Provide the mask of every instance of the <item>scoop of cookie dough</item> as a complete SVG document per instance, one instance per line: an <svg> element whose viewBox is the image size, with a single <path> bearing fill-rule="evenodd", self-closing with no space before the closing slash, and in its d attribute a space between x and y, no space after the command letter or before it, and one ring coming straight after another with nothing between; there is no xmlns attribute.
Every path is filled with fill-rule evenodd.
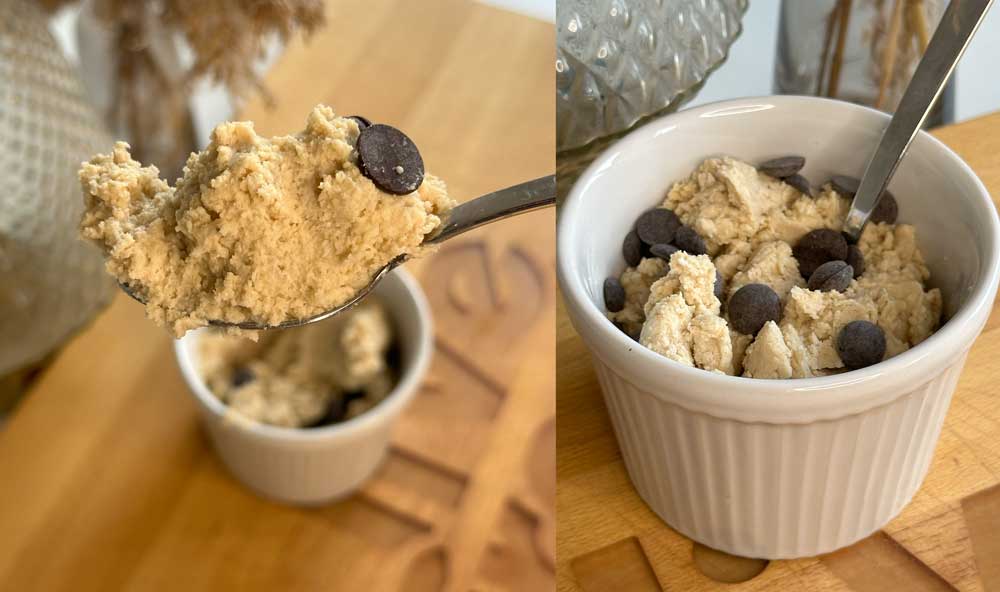
<svg viewBox="0 0 1000 592"><path fill-rule="evenodd" d="M876 324L885 334L887 359L927 339L940 325L942 309L941 292L927 285L930 275L917 243L915 227L906 224L868 223L854 254L864 261L863 267L836 290L809 289L794 248L809 233L820 230L837 238L851 200L828 183L812 198L748 164L729 157L706 159L690 176L672 185L660 207L674 211L684 225L694 229L704 240L710 254L697 256L682 252L672 253L668 265L660 259L647 258L622 272L620 279L626 296L623 309L607 315L648 348L679 363L707 370L756 378L802 378L846 371L837 349L838 334L849 322L863 320ZM778 298L780 313L758 330L732 323L741 306L734 307L732 296L751 283L769 287ZM716 271L725 279L723 303L712 293ZM738 330L754 330L755 334L742 334Z"/></svg>
<svg viewBox="0 0 1000 592"><path fill-rule="evenodd" d="M128 145L119 141L111 153L97 155L79 170L86 210L81 223L81 234L105 250L108 271L145 302L148 317L179 336L214 319L234 323L251 321L266 325L312 316L347 302L387 263L401 254L420 255L424 237L433 232L455 203L440 179L428 174L416 191L398 196L381 191L360 171L355 148L360 131L356 120L338 116L327 106L318 106L309 114L304 132L270 138L256 135L252 122L223 123L214 130L208 148L189 157L182 177L171 188L152 165L145 167L131 158Z"/></svg>
<svg viewBox="0 0 1000 592"><path fill-rule="evenodd" d="M264 333L257 342L229 335L214 329L200 337L198 344L201 374L210 390L235 413L246 419L284 427L302 427L339 421L353 417L373 407L391 391L396 379L386 357L394 338L387 315L379 302L370 297L357 307L328 320L298 328Z"/></svg>

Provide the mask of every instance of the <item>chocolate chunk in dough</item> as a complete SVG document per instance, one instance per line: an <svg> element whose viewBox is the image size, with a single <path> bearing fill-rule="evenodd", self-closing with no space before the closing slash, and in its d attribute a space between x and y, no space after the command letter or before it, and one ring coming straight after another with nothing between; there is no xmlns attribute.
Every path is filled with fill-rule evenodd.
<svg viewBox="0 0 1000 592"><path fill-rule="evenodd" d="M757 167L759 171L774 177L783 179L796 174L802 169L805 163L805 158L801 156L786 156L769 160L762 163Z"/></svg>
<svg viewBox="0 0 1000 592"><path fill-rule="evenodd" d="M769 321L779 321L781 316L781 304L778 295L768 285L755 283L742 286L730 299L728 305L728 313L731 326L737 331L744 334L754 335Z"/></svg>
<svg viewBox="0 0 1000 592"><path fill-rule="evenodd" d="M360 168L363 174L372 181L380 190L397 195L405 195L417 190L423 181L425 171L422 158L415 144L400 130L384 124L374 124L363 129L357 140L357 150Z"/></svg>
<svg viewBox="0 0 1000 592"><path fill-rule="evenodd" d="M635 229L639 237L645 244L650 245L672 243L675 232L681 224L679 218L670 210L663 208L654 208L645 212L637 219Z"/></svg>
<svg viewBox="0 0 1000 592"><path fill-rule="evenodd" d="M882 361L886 348L886 342L883 330L873 323L863 320L856 320L844 326L837 338L837 351L845 365L851 369L860 369Z"/></svg>

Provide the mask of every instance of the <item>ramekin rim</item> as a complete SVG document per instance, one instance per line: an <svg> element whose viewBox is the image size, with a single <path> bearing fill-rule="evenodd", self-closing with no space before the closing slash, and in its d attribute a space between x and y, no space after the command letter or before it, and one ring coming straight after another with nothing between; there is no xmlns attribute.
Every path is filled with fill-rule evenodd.
<svg viewBox="0 0 1000 592"><path fill-rule="evenodd" d="M665 122L695 119L707 112L758 106L764 101L774 106L814 103L867 113L888 121L889 116L871 108L826 98L791 95L770 95L724 100L688 109L653 120L631 132L610 147L585 169L563 203L557 227L557 277L568 307L594 330L600 332L605 342L620 347L637 346L629 355L636 355L666 372L725 391L739 388L742 392L728 400L735 413L759 414L778 399L794 402L796 406L825 408L835 396L838 403L846 403L845 396L855 395L855 405L869 398L873 407L884 402L860 387L871 387L885 375L925 366L928 361L944 362L960 354L954 347L968 347L981 328L975 319L988 316L1000 272L1000 258L997 253L997 241L1000 234L1000 220L986 187L967 163L945 144L926 132L920 131L915 141L928 142L943 157L970 179L976 189L976 203L988 215L991 232L986 238L983 269L970 296L947 322L925 341L894 357L867 368L829 376L793 379L768 380L718 374L680 364L643 347L614 327L601 310L585 296L581 272L570 262L573 233L567 231L588 180L600 173L621 153L645 143ZM816 391L809 397L800 396L805 391ZM951 348L942 347L946 341L956 345ZM856 393L844 393L849 387ZM588 349L595 350L588 342Z"/></svg>

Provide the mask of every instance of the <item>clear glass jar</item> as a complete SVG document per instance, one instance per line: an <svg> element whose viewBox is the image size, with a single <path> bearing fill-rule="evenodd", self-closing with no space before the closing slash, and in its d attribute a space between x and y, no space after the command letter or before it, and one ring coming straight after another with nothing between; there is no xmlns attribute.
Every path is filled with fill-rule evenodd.
<svg viewBox="0 0 1000 592"><path fill-rule="evenodd" d="M730 46L741 32L741 18L747 8L747 0L559 0L557 8L556 100L557 108L557 171L559 194L564 195L582 170L612 142L646 120L676 109L692 97L708 75L725 60Z"/></svg>
<svg viewBox="0 0 1000 592"><path fill-rule="evenodd" d="M775 93L826 96L872 107L888 112L894 111L946 6L943 0L782 0L774 81ZM938 101L925 126L931 127L947 120L943 107L948 101Z"/></svg>

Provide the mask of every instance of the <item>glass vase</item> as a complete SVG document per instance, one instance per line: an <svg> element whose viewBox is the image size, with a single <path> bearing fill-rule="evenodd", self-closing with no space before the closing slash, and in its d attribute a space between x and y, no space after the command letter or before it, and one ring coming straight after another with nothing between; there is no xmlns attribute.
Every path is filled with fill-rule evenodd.
<svg viewBox="0 0 1000 592"><path fill-rule="evenodd" d="M840 99L890 112L895 110L909 81L946 6L943 0L782 0L774 81L775 93L822 96ZM924 125L931 128L947 121L946 107L949 103L950 89L946 90Z"/></svg>

